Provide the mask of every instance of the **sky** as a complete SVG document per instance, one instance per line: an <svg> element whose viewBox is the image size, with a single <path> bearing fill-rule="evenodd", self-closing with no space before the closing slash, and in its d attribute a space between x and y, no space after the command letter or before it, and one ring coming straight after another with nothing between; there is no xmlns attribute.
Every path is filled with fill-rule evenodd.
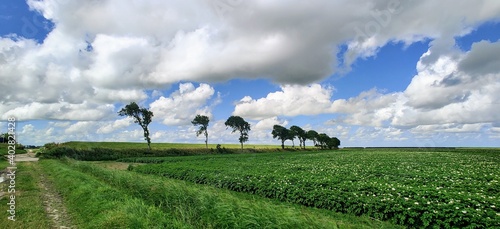
<svg viewBox="0 0 500 229"><path fill-rule="evenodd" d="M252 125L248 144L281 144L271 136L272 125L297 126L340 138L342 147L381 146L436 147L445 146L500 147L500 1L494 0L387 0L365 1L329 0L256 0L252 1L234 0L103 0L87 1L65 0L3 0L0 4L0 132L7 132L7 119L15 116L17 141L26 145L42 145L49 142L84 141L125 141L144 142L141 128L130 119L118 116L116 112L133 101L155 113L150 127L152 142L204 143L204 136L196 137L196 128L190 122L198 113L210 117L209 143L237 143L239 138L223 125L230 115L241 116Z"/></svg>

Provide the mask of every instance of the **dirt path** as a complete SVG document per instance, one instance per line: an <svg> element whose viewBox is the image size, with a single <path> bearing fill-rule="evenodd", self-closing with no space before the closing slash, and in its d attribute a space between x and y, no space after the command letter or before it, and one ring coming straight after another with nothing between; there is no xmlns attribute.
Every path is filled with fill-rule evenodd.
<svg viewBox="0 0 500 229"><path fill-rule="evenodd" d="M51 182L43 171L38 163L33 164L32 168L39 176L39 182L38 184L40 188L42 193L41 197L43 201L44 208L48 218L51 220L52 228L64 229L71 228L77 228L72 225L71 220L68 214L62 197L57 191ZM29 161L30 157L32 159L29 155L27 160L22 160L20 161ZM23 157L20 158L23 159Z"/></svg>
<svg viewBox="0 0 500 229"><path fill-rule="evenodd" d="M25 162L29 161L29 162L33 161L37 161L40 159L33 156L35 155L31 153L26 153L28 154L16 154L14 161L17 162Z"/></svg>
<svg viewBox="0 0 500 229"><path fill-rule="evenodd" d="M25 169L31 169L34 173L38 175L38 185L40 189L43 206L47 216L50 220L52 226L51 228L63 229L72 228L76 228L71 222L71 220L66 210L62 196L59 194L51 182L44 173L39 164L31 162L34 158L28 155L20 157L16 156L16 162L27 163ZM0 190L5 190L1 186L5 185L6 178L5 176L7 172L6 170L0 170L0 186ZM0 192L0 199L5 193ZM17 160L18 158L22 160Z"/></svg>
<svg viewBox="0 0 500 229"><path fill-rule="evenodd" d="M34 153L29 149L27 154L16 154L14 160L16 164L21 163L26 165L28 169L31 169L35 172L33 173L38 175L38 185L41 191L41 197L43 202L43 206L45 210L47 217L51 220L52 228L63 229L72 228L76 228L71 222L71 220L67 212L62 196L59 194L38 163L31 163L34 162L38 162L39 158L36 158ZM0 186L5 185L7 170L0 170ZM0 191L0 198L5 194ZM2 187L0 190L4 190Z"/></svg>
<svg viewBox="0 0 500 229"><path fill-rule="evenodd" d="M48 216L52 222L53 228L65 229L66 228L77 228L72 226L72 224L69 216L64 205L63 199L60 195L55 189L50 181L46 177L44 173L40 173L40 180L39 185L43 192L42 196L45 210Z"/></svg>

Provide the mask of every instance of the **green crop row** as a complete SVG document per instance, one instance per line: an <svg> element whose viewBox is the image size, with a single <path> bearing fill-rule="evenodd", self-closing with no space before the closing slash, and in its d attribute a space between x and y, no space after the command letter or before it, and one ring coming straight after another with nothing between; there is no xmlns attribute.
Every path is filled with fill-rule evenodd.
<svg viewBox="0 0 500 229"><path fill-rule="evenodd" d="M351 150L348 154L341 151L314 153L294 153L206 156L174 158L166 158L164 164L150 164L133 168L134 171L170 177L232 190L251 193L283 201L359 215L366 215L382 220L387 220L410 227L469 228L500 227L500 196L500 151L476 150L451 150L436 152L383 150L357 151Z"/></svg>
<svg viewBox="0 0 500 229"><path fill-rule="evenodd" d="M152 164L158 163L162 163L169 159L165 158L167 157L137 157L133 158L126 158L118 159L117 162L121 162L136 163L154 163Z"/></svg>

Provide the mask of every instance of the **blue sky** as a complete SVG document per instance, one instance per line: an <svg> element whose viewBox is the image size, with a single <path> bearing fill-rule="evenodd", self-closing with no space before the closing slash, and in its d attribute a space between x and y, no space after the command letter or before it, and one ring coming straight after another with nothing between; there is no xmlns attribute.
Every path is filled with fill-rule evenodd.
<svg viewBox="0 0 500 229"><path fill-rule="evenodd" d="M108 0L97 3L68 0L10 1L0 2L0 126L6 133L8 117L17 117L17 136L21 143L40 145L48 142L83 141L142 141L142 130L129 119L117 116L117 111L132 101L151 109L155 114L151 128L153 142L204 142L195 136L195 128L189 123L197 113L210 116L209 143L237 143L238 136L229 132L222 123L231 115L240 115L252 124L248 143L259 144L279 144L270 134L273 125L296 125L338 137L344 146L475 146L500 147L500 62L498 57L500 49L500 3L494 0L477 3L469 1L416 1L386 0L370 3L319 0L290 3L278 1L160 1L152 0L123 2L115 0ZM446 7L448 14L441 13Z"/></svg>

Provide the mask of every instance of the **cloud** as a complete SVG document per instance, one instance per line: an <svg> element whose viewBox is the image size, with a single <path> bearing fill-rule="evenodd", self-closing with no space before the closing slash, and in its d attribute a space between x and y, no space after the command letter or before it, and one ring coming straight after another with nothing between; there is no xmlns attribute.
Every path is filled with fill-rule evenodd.
<svg viewBox="0 0 500 229"><path fill-rule="evenodd" d="M29 0L27 5L55 24L41 44L17 34L0 38L0 72L2 76L0 102L0 108L3 113L16 107L37 107L48 112L22 114L23 110L16 110L15 115L30 119L57 119L66 115L54 108L63 105L74 113L80 113L80 104L86 104L91 107L111 106L115 103L146 99L144 91L167 87L178 82L216 82L228 80L237 76L241 78L266 78L283 85L308 85L316 83L335 73L346 71L356 59L376 55L379 48L390 42L404 42L408 44L426 39L435 39L429 61L445 51L453 37L462 36L472 31L474 27L486 21L498 19L500 12L500 2L492 0L479 4L465 0L459 1L415 1L383 0L371 3L321 0L284 2L249 1L157 1L153 0L131 1L106 0L101 2L68 0L64 1L52 0L39 1ZM468 60L463 61L461 69L473 70L474 63L482 61L474 56L483 49L491 56L495 54L493 45L478 44ZM85 115L67 116L68 120L90 120L104 117L90 113ZM487 62L482 71L494 72L495 62ZM460 100L466 99L468 95L456 95L450 92L448 99ZM459 82L452 76L447 82ZM348 50L344 52L339 48L345 45ZM443 8L448 9L446 14L441 13ZM441 106L438 102L429 106ZM293 108L292 112L302 113Z"/></svg>
<svg viewBox="0 0 500 229"><path fill-rule="evenodd" d="M158 99L150 104L150 109L153 113L156 120L162 120L162 123L166 125L185 125L189 124L197 114L206 115L211 117L211 108L207 104L208 100L214 95L215 91L212 87L207 84L200 84L197 88L191 83L183 83L179 85L179 90L175 91L167 98L162 96Z"/></svg>
<svg viewBox="0 0 500 229"><path fill-rule="evenodd" d="M486 41L483 41L472 44L471 51L467 53L466 57L461 60L458 64L458 69L466 74L471 75L475 77L479 77L486 76L490 74L498 74L500 71L500 61L498 58L498 53L500 53L500 43L496 42L494 43Z"/></svg>
<svg viewBox="0 0 500 229"><path fill-rule="evenodd" d="M470 89L480 86L480 84L463 81L467 78L457 71L457 60L445 55L439 57L437 61L433 63L427 64L422 63L422 59L430 55L430 52L425 53L417 65L417 68L419 74L415 76L410 84L405 91L406 96L409 98L408 105L414 108L421 109L437 109L453 103L460 103L466 101L470 95Z"/></svg>
<svg viewBox="0 0 500 229"><path fill-rule="evenodd" d="M381 126L386 125L384 122L391 120L398 109L402 106L400 102L406 99L402 97L400 93L383 94L375 89L370 89L372 90L361 92L358 96L347 99L338 99L332 102L331 108L324 112L335 113L339 113L343 114L337 119L343 123L354 125Z"/></svg>
<svg viewBox="0 0 500 229"><path fill-rule="evenodd" d="M403 99L401 93L383 94L374 89L360 93L357 97L347 99L342 99L332 100L333 87L327 86L324 87L318 84L313 84L308 86L290 85L281 86L281 90L270 93L265 98L253 99L247 95L236 104L233 114L248 118L269 122L273 118L286 116L291 117L302 115L335 114L345 114L337 119L339 122L355 125L359 125L382 126L383 122L391 120L397 108L402 106L400 100Z"/></svg>
<svg viewBox="0 0 500 229"><path fill-rule="evenodd" d="M336 118L331 121L341 124L376 127L393 127L405 129L413 128L422 125L445 125L439 131L459 132L463 130L471 130L469 125L477 126L486 123L498 122L500 115L497 108L500 100L500 73L488 70L485 74L473 70L475 68L460 68L471 59L494 61L497 59L490 60L492 52L481 52L485 46L497 46L500 42L492 43L479 42L474 44L469 52L464 52L451 48L447 49L443 48L441 54L431 62L428 57L432 55L433 47L423 54L416 67L418 73L413 78L406 90L399 92L384 93L380 90L374 89L362 92L357 96L346 99L332 99L333 88L314 84L307 86L281 86L281 90L270 93L265 97L256 99L247 96L241 99L236 105L233 114L242 116L257 120L268 119L272 117L324 114L335 114ZM465 129L454 126L465 125Z"/></svg>
<svg viewBox="0 0 500 229"><path fill-rule="evenodd" d="M134 121L130 118L123 118L125 119L120 119L110 123L106 125L101 125L101 127L96 130L96 133L99 134L108 134L120 129L130 126L133 122Z"/></svg>
<svg viewBox="0 0 500 229"><path fill-rule="evenodd" d="M487 59L491 56L491 52L480 52L484 49L483 45L492 46L496 46L500 44L497 42L492 44L480 42L473 45L471 50L466 53L461 53L443 54L434 62L426 64L421 61L430 53L424 54L417 65L418 74L414 77L404 93L406 100L405 107L398 112L392 122L393 125L413 126L450 123L467 124L488 123L495 122L500 119L499 113L497 112L498 102L500 98L500 74L492 72L488 72L483 74L470 67L464 67L464 62L466 63L472 59Z"/></svg>
<svg viewBox="0 0 500 229"><path fill-rule="evenodd" d="M41 131L27 125L24 135L40 140L28 131L59 141L75 139L103 139L142 140L141 130L117 132L130 124L124 120L117 120L115 105L134 101L144 104L154 100L150 105L155 114L154 120L178 128L174 131L159 131L155 139L189 141L193 133L189 122L198 113L211 116L213 108L220 103L220 96L210 84L235 78L265 79L281 85L280 89L261 98L244 97L235 105L234 114L250 119L254 129L251 141L266 141L270 126L277 123L287 124L287 118L303 115L331 114L335 125L324 128L325 132L345 136L360 125L359 136L380 133L393 139L405 139L407 133L422 135L421 129L449 137L457 133L475 134L486 129L496 134L499 117L500 85L497 53L500 49L499 41L483 41L473 44L470 51L464 52L455 46L455 38L468 34L484 22L500 20L500 1L486 0L480 3L464 0L418 1L383 0L371 2L312 0L308 1L160 1L150 0L125 2L116 0L92 1L27 0L28 5L55 24L42 42L24 38L21 33L0 37L0 120L12 116L24 121L36 119L67 120L72 122L53 122ZM319 84L322 80L334 74L347 72L356 60L377 55L378 50L389 42L408 44L431 39L428 52L423 54L416 67L417 73L404 91L387 93L377 89L369 90L351 98L335 98L334 87ZM236 141L235 136L228 136L222 121L214 121L210 128L215 139ZM183 81L174 93L164 96L162 90ZM89 121L106 120L95 125ZM380 134L374 139L383 139Z"/></svg>
<svg viewBox="0 0 500 229"><path fill-rule="evenodd" d="M104 120L110 118L113 113L114 106L105 104L101 105L93 103L93 104L85 102L80 104L71 104L66 102L46 104L44 103L35 102L24 105L17 103L0 104L0 111L3 115L0 117L5 120L9 117L15 117L20 120L40 119L63 120Z"/></svg>
<svg viewBox="0 0 500 229"><path fill-rule="evenodd" d="M410 130L413 133L422 133L437 132L458 133L479 133L481 130L485 125L481 123L471 124L459 124L447 123L447 124L425 125L420 125Z"/></svg>
<svg viewBox="0 0 500 229"><path fill-rule="evenodd" d="M288 121L286 120L281 120L277 117L271 117L273 118L269 118L258 121L253 127L252 130L272 130L274 125L288 126Z"/></svg>
<svg viewBox="0 0 500 229"><path fill-rule="evenodd" d="M91 132L95 132L95 128L97 124L96 122L82 121L81 121L73 124L67 128L66 127L65 133L68 134L76 134L74 133L83 134L87 134Z"/></svg>
<svg viewBox="0 0 500 229"><path fill-rule="evenodd" d="M324 87L319 84L313 84L308 86L290 85L285 85L281 86L281 91L278 91L270 93L264 98L254 99L248 96L240 100L238 104L236 104L233 114L253 119L263 119L278 116L286 116L309 115L324 113L329 107L331 103L330 100L334 88L328 87Z"/></svg>
<svg viewBox="0 0 500 229"><path fill-rule="evenodd" d="M88 52L91 63L83 73L84 75L94 86L109 89L146 88L148 85L148 76L157 63L159 56L158 50L154 48L146 38L140 37L116 36L101 34L97 34L92 43L92 52Z"/></svg>

